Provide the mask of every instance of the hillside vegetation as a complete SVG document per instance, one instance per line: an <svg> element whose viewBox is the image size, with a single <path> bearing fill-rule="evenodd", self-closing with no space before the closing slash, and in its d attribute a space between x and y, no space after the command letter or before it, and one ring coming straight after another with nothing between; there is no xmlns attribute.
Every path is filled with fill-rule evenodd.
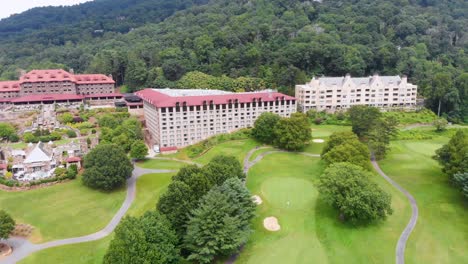
<svg viewBox="0 0 468 264"><path fill-rule="evenodd" d="M409 76L410 81L419 85L421 95L427 98L426 105L436 112L440 102L442 112L452 121L462 121L468 117L468 35L464 29L468 28L468 2L461 0L352 0L344 1L332 0L314 1L292 0L181 0L177 1L167 0L103 0L72 7L40 8L0 21L0 79L16 78L17 69L56 67L72 68L79 72L101 72L113 75L119 85L128 85L130 91L146 87L180 87L178 81L187 73L197 71L214 76L214 86L227 89L239 86L239 77L254 77L245 83L255 82L252 89L270 87L291 93L294 84L304 82L314 75L342 75L349 73L355 76L365 76L377 72L381 74L404 74ZM192 73L191 78L184 79L183 86L192 87L211 85L197 79L207 76Z"/></svg>

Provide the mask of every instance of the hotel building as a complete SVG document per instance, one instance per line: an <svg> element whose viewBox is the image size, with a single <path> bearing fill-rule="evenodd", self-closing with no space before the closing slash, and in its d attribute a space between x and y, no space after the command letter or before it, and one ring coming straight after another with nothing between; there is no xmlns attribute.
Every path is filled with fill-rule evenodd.
<svg viewBox="0 0 468 264"><path fill-rule="evenodd" d="M75 74L59 69L52 70L34 70L27 73L22 73L18 81L0 81L0 103L7 104L26 104L43 103L66 102L78 102L86 100L109 100L123 97L115 92L115 82L111 76L107 76L100 74Z"/></svg>
<svg viewBox="0 0 468 264"><path fill-rule="evenodd" d="M214 135L231 132L243 128L252 127L256 119L264 112L271 112L287 118L296 111L296 98L272 91L241 93L233 93L216 90L184 90L162 89L146 89L135 93L144 101L144 112L147 128L153 145L159 146L161 151L170 151L196 143Z"/></svg>
<svg viewBox="0 0 468 264"><path fill-rule="evenodd" d="M309 83L302 85L296 85L295 90L295 96L302 111L306 112L311 109L320 111L324 110L333 112L337 110L349 108L354 105L365 105L377 107L382 109L389 108L412 108L416 106L417 90L417 86L407 82L407 77L393 76L382 76L376 75L367 77L357 78L347 75L344 77L327 77L313 78Z"/></svg>

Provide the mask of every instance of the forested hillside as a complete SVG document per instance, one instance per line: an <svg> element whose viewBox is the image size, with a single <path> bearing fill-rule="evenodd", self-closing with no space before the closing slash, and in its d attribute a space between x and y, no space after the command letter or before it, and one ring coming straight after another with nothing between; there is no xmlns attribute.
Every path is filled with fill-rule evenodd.
<svg viewBox="0 0 468 264"><path fill-rule="evenodd" d="M420 94L428 98L427 105L436 111L440 100L443 113L448 114L451 120L458 121L468 117L468 2L464 0L338 0L309 1L297 0L214 0L198 1L142 0L138 1L124 0L114 1L102 0L73 7L35 9L0 22L0 78L7 79L14 78L18 69L54 67L72 68L79 72L97 72L111 73L119 84L126 84L132 91L146 86L159 87L214 87L237 90L241 87L252 89L267 87L290 91L294 84L304 82L314 75L343 75L347 73L357 76L373 74L405 74L420 87ZM103 5L103 8L90 8L89 5Z"/></svg>

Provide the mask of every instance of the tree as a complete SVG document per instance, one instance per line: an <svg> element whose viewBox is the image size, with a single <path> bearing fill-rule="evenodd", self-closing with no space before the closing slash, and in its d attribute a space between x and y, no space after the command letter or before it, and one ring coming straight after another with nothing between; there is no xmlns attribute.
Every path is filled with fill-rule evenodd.
<svg viewBox="0 0 468 264"><path fill-rule="evenodd" d="M455 135L451 138L449 142L436 151L435 159L437 160L442 167L442 171L448 175L452 176L457 173L462 173L468 171L468 133L463 130L458 130Z"/></svg>
<svg viewBox="0 0 468 264"><path fill-rule="evenodd" d="M338 146L350 141L354 141L358 140L358 137L354 133L350 131L345 131L347 132L335 132L331 134L324 147L321 154L323 157L328 152L337 146Z"/></svg>
<svg viewBox="0 0 468 264"><path fill-rule="evenodd" d="M389 116L391 117L383 117L376 121L375 124L367 134L367 140L369 148L375 159L380 160L384 158L389 149L390 142L391 138L396 136L398 132L397 127L398 122L395 117Z"/></svg>
<svg viewBox="0 0 468 264"><path fill-rule="evenodd" d="M143 140L139 140L137 141L136 141L132 144L130 152L130 157L135 159L137 160L141 160L145 159L148 154L148 149L146 145Z"/></svg>
<svg viewBox="0 0 468 264"><path fill-rule="evenodd" d="M0 123L0 139L2 139L2 140L10 138L13 135L15 135L15 129L11 124L7 123Z"/></svg>
<svg viewBox="0 0 468 264"><path fill-rule="evenodd" d="M243 172L242 167L240 163L236 157L232 156L218 155L211 160L203 169L204 172L211 185L211 186L216 185L222 185L227 179L231 178L235 178L244 179L245 175Z"/></svg>
<svg viewBox="0 0 468 264"><path fill-rule="evenodd" d="M199 263L209 263L218 255L225 256L235 252L247 241L251 231L250 223L254 215L255 210L255 206L251 199L251 195L240 180L235 178L227 179L223 185L215 187L202 198L200 202L200 206L192 211L192 216L188 222L187 233L184 239L184 246L190 253L188 259Z"/></svg>
<svg viewBox="0 0 468 264"><path fill-rule="evenodd" d="M92 188L109 191L117 188L125 184L126 180L131 177L133 166L123 150L118 146L111 144L101 144L97 146L86 155L84 159L84 171L82 180L85 185Z"/></svg>
<svg viewBox="0 0 468 264"><path fill-rule="evenodd" d="M348 162L355 165L359 166L367 170L371 170L372 168L370 164L370 154L367 146L357 140L353 140L337 146L332 149L322 156L323 159L328 165L336 163L344 162Z"/></svg>
<svg viewBox="0 0 468 264"><path fill-rule="evenodd" d="M274 129L279 120L281 119L279 115L272 113L268 112L264 112L259 116L255 122L254 127L252 130L252 136L262 143L271 144L272 144L275 138L274 131Z"/></svg>
<svg viewBox="0 0 468 264"><path fill-rule="evenodd" d="M173 181L168 187L167 191L162 195L158 201L157 206L158 211L165 215L172 225L174 229L179 236L184 236L186 228L186 223L189 218L189 212L195 208L196 208L198 201L195 200L190 187L186 184L182 182L178 181Z"/></svg>
<svg viewBox="0 0 468 264"><path fill-rule="evenodd" d="M454 182L457 187L458 188L459 188L464 196L468 199L468 172L464 172L462 173L458 173L454 174L453 179Z"/></svg>
<svg viewBox="0 0 468 264"><path fill-rule="evenodd" d="M307 116L301 113L293 113L290 118L284 118L280 119L274 129L275 145L280 148L287 150L296 151L303 149L307 143L311 140L312 136Z"/></svg>
<svg viewBox="0 0 468 264"><path fill-rule="evenodd" d="M441 132L445 130L448 124L447 120L443 118L438 118L440 119L436 119L433 123L433 124L436 128L437 133L438 132Z"/></svg>
<svg viewBox="0 0 468 264"><path fill-rule="evenodd" d="M4 210L0 210L0 239L7 239L15 228L15 222L11 216L6 212Z"/></svg>
<svg viewBox="0 0 468 264"><path fill-rule="evenodd" d="M104 263L108 264L117 263L129 264L138 263L156 263L154 264L176 263L180 263L180 255L178 247L177 249L178 238L170 223L165 216L155 211L148 211L141 218L137 218L129 216L125 217L117 227L115 231L115 235L110 244L104 259Z"/></svg>
<svg viewBox="0 0 468 264"><path fill-rule="evenodd" d="M72 123L74 118L74 116L70 113L68 112L64 112L66 113L61 114L58 119L59 119L60 122L64 124Z"/></svg>
<svg viewBox="0 0 468 264"><path fill-rule="evenodd" d="M352 125L352 131L360 138L366 137L370 130L375 126L377 122L381 117L382 114L378 108L361 105L353 106L348 110L350 120Z"/></svg>
<svg viewBox="0 0 468 264"><path fill-rule="evenodd" d="M341 218L356 224L365 224L374 221L384 219L393 212L391 205L391 195L385 192L375 183L370 180L372 174L355 165L348 163L336 163L327 168L324 173L320 176L318 188L320 193L329 204L338 209Z"/></svg>

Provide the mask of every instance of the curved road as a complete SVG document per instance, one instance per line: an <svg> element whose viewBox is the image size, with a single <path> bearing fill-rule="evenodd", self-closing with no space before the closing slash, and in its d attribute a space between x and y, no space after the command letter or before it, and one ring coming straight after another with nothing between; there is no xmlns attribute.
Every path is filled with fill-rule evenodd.
<svg viewBox="0 0 468 264"><path fill-rule="evenodd" d="M418 216L419 215L418 208L416 201L412 195L406 190L383 172L376 161L372 159L372 164L376 171L392 185L396 188L406 196L410 202L412 209L412 215L409 222L400 236L396 248L396 264L403 264L405 261L404 257L406 245L407 242L411 233L415 227L417 222Z"/></svg>
<svg viewBox="0 0 468 264"><path fill-rule="evenodd" d="M13 237L7 240L7 243L11 245L14 249L13 254L1 260L0 263L7 263L5 264L15 263L25 258L35 252L49 248L66 245L93 241L101 239L111 234L121 220L123 218L133 202L136 194L136 182L138 178L145 174L154 173L164 173L177 172L173 170L164 170L144 169L139 167L135 167L131 177L127 181L127 192L125 200L119 210L114 216L107 226L98 232L84 236L52 241L40 244L34 244L23 238Z"/></svg>

